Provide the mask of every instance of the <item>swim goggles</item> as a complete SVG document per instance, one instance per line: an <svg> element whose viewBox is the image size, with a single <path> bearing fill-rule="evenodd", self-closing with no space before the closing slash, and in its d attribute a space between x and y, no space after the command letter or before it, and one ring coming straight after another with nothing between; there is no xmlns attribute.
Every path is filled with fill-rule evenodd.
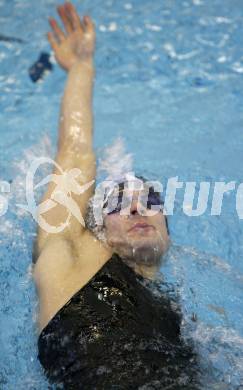
<svg viewBox="0 0 243 390"><path fill-rule="evenodd" d="M123 190L118 192L117 196L111 195L109 196L107 200L104 204L103 207L104 212L105 210L105 214L109 215L121 212L121 210L127 208L131 204L133 197L131 196L127 196ZM152 206L160 206L160 210L164 209L163 208L164 203L160 196L160 194L151 190L148 191L150 192L144 194L144 195L140 193L138 198L140 205L141 203L142 208L152 209Z"/></svg>

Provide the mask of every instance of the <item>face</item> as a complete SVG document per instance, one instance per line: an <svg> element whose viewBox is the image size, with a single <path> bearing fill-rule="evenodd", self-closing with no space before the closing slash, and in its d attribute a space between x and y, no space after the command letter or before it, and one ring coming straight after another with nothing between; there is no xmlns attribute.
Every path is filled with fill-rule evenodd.
<svg viewBox="0 0 243 390"><path fill-rule="evenodd" d="M166 251L169 245L169 238L167 230L165 217L161 211L156 211L155 215L149 215L151 211L144 208L141 199L141 192L136 191L130 194L130 206L125 210L117 211L105 216L104 221L107 243L122 257L135 262L135 263L149 266L160 265L161 257ZM143 215L141 215L142 209L143 211Z"/></svg>

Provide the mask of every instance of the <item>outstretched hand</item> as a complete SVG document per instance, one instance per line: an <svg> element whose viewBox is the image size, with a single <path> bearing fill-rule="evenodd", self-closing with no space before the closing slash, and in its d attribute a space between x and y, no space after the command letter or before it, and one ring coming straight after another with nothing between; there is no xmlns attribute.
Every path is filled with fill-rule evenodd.
<svg viewBox="0 0 243 390"><path fill-rule="evenodd" d="M89 16L84 16L82 21L80 18L74 6L69 2L67 2L62 5L58 6L57 10L64 26L65 33L60 27L54 18L49 18L50 25L53 31L47 33L48 40L54 52L58 64L64 69L68 71L74 63L85 61L93 57L95 46L95 30L93 22Z"/></svg>

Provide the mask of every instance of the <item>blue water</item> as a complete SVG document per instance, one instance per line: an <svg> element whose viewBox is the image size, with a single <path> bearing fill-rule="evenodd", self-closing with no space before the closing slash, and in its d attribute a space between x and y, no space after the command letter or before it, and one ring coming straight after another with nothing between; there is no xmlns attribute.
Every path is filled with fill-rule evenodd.
<svg viewBox="0 0 243 390"><path fill-rule="evenodd" d="M242 152L243 148L242 128L243 118L243 0L169 0L161 2L148 0L116 1L84 0L74 1L81 13L90 14L94 19L97 27L96 78L94 98L95 136L94 143L99 155L102 146L108 146L119 137L125 140L127 153L133 153L134 169L148 177L166 182L169 177L178 176L181 181L236 181L237 185L243 180ZM40 83L34 84L29 80L28 69L43 51L50 51L45 35L48 30L47 16L54 14L57 1L43 0L36 2L28 0L5 1L0 0L0 34L23 39L23 43L0 41L0 133L0 179L11 183L8 212L0 218L0 306L0 389L47 389L48 387L37 359L37 341L36 322L37 298L31 275L31 252L36 226L31 216L15 206L25 202L25 179L27 170L33 158L41 156L54 156L57 137L58 113L66 75L54 63L54 70ZM243 227L235 208L235 191L226 195L221 216L211 216L209 210L199 218L188 217L181 211L181 192L178 191L175 214L169 217L172 245L162 269L165 280L174 284L179 292L184 315L183 336L193 338L205 372L202 378L202 389L234 390L243 388Z"/></svg>

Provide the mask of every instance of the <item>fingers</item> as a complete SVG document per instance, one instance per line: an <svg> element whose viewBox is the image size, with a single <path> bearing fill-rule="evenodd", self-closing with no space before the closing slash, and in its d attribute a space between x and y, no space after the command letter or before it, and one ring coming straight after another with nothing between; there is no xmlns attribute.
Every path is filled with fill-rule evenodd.
<svg viewBox="0 0 243 390"><path fill-rule="evenodd" d="M84 26L81 21L79 16L75 8L72 3L68 2L67 2L62 5L58 6L57 8L59 15L61 18L65 28L66 32L69 34L74 30L80 29L84 30Z"/></svg>
<svg viewBox="0 0 243 390"><path fill-rule="evenodd" d="M69 13L67 11L65 6L63 5L59 6L58 5L57 10L59 15L64 25L66 31L69 35L73 30L72 23L70 19Z"/></svg>
<svg viewBox="0 0 243 390"><path fill-rule="evenodd" d="M85 30L86 31L90 33L94 32L94 24L91 18L89 18L91 17L87 15L83 17Z"/></svg>
<svg viewBox="0 0 243 390"><path fill-rule="evenodd" d="M51 46L54 51L55 52L58 48L58 43L56 39L55 38L54 34L50 32L48 32L47 35L48 40Z"/></svg>
<svg viewBox="0 0 243 390"><path fill-rule="evenodd" d="M84 28L84 26L83 26L79 16L75 8L72 3L65 3L64 6L66 11L69 16L70 20L72 24L73 29Z"/></svg>
<svg viewBox="0 0 243 390"><path fill-rule="evenodd" d="M49 17L49 22L52 29L55 35L56 39L60 42L61 42L65 39L65 35L61 29L58 24L55 20L56 19L50 18Z"/></svg>
<svg viewBox="0 0 243 390"><path fill-rule="evenodd" d="M75 8L71 2L67 2L62 5L58 6L57 9L59 15L61 19L67 34L71 34L74 30L81 29L83 32L94 33L94 24L92 20L89 16L84 16L82 22ZM54 33L54 37L58 42L62 42L66 37L64 33L57 23L54 18L49 18L50 24Z"/></svg>

